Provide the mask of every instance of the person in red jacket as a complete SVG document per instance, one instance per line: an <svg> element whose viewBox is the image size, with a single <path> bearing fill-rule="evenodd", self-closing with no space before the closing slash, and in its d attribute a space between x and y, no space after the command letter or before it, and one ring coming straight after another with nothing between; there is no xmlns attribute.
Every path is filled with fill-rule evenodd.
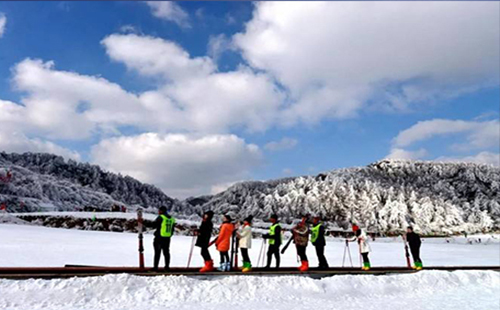
<svg viewBox="0 0 500 310"><path fill-rule="evenodd" d="M233 232L235 228L233 223L231 223L232 219L229 215L223 215L223 222L220 228L219 235L215 240L210 243L212 244L216 243L216 247L220 254L220 266L219 271L229 271L231 266L230 267L231 262L230 261L229 254L231 239Z"/></svg>

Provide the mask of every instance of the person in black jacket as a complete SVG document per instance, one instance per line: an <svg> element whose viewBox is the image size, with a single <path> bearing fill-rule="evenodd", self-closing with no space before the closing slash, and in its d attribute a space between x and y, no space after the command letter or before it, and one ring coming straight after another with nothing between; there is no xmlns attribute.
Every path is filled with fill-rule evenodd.
<svg viewBox="0 0 500 310"><path fill-rule="evenodd" d="M198 231L197 232L198 237L195 245L201 248L201 254L204 260L205 264L200 270L200 272L206 272L214 270L213 261L211 257L208 249L210 244L210 240L212 235L213 225L212 220L214 213L213 211L208 211L204 213L202 222Z"/></svg>
<svg viewBox="0 0 500 310"><path fill-rule="evenodd" d="M418 270L422 269L422 262L420 258L420 252L421 240L419 235L414 232L412 227L410 225L407 229L406 239L409 245L410 249L414 262L415 266L414 268Z"/></svg>
<svg viewBox="0 0 500 310"><path fill-rule="evenodd" d="M319 215L313 218L313 225L311 231L311 242L315 247L318 258L319 264L319 269L328 269L329 266L324 254L324 249L326 244L325 237L325 229L323 223L321 223Z"/></svg>
<svg viewBox="0 0 500 310"><path fill-rule="evenodd" d="M267 263L266 268L269 269L272 261L272 257L274 254L276 261L276 268L279 268L280 264L280 246L282 242L281 226L278 220L278 215L274 214L269 218L272 224L269 229L269 233L262 236L264 239L268 239L269 246L267 254Z"/></svg>
<svg viewBox="0 0 500 310"><path fill-rule="evenodd" d="M159 215L155 221L155 227L156 229L154 233L155 238L153 242L154 250L154 265L153 269L154 271L158 270L158 267L162 251L164 256L165 262L165 270L169 270L170 258L170 240L174 233L175 223L175 219L167 213L167 208L163 206L159 208Z"/></svg>

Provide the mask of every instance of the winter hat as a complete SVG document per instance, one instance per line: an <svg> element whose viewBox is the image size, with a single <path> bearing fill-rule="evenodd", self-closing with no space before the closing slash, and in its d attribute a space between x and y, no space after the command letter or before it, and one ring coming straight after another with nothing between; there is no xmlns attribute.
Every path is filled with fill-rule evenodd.
<svg viewBox="0 0 500 310"><path fill-rule="evenodd" d="M165 206L161 206L159 209L160 213L163 214L167 212L167 208Z"/></svg>
<svg viewBox="0 0 500 310"><path fill-rule="evenodd" d="M231 222L232 220L232 219L229 214L224 214L226 215L222 215L227 219L227 221Z"/></svg>
<svg viewBox="0 0 500 310"><path fill-rule="evenodd" d="M208 219L212 219L214 214L214 212L210 210L208 212L207 210L204 214L208 216Z"/></svg>
<svg viewBox="0 0 500 310"><path fill-rule="evenodd" d="M251 215L247 217L243 220L249 223L251 223L253 219L253 216Z"/></svg>
<svg viewBox="0 0 500 310"><path fill-rule="evenodd" d="M276 220L278 220L278 218L277 214L273 214L269 217Z"/></svg>

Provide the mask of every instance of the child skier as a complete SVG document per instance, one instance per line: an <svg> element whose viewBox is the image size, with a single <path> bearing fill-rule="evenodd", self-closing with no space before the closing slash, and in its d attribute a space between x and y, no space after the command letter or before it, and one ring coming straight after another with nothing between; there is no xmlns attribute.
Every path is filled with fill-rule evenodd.
<svg viewBox="0 0 500 310"><path fill-rule="evenodd" d="M228 215L223 215L223 222L220 228L219 235L215 240L210 243L212 244L216 243L216 247L220 254L220 264L219 271L229 271L231 268L231 263L229 257L229 251L230 247L231 239L234 229L234 224L231 223L232 218Z"/></svg>
<svg viewBox="0 0 500 310"><path fill-rule="evenodd" d="M306 249L309 239L309 228L307 222L308 216L304 215L299 223L292 229L293 239L296 246L298 256L299 256L301 261L301 265L299 268L300 271L307 271L309 268L308 259L306 253Z"/></svg>
<svg viewBox="0 0 500 310"><path fill-rule="evenodd" d="M355 233L355 237L351 239L346 239L346 241L350 242L357 241L359 246L360 253L363 259L363 265L362 270L369 270L371 266L370 267L370 262L368 256L369 253L371 249L368 243L368 239L366 233L361 229L357 229Z"/></svg>
<svg viewBox="0 0 500 310"><path fill-rule="evenodd" d="M247 272L251 271L252 267L248 252L251 247L252 235L252 231L251 224L253 217L249 215L244 221L243 226L239 229L238 233L239 243L239 247L240 247L243 259L243 267L242 272Z"/></svg>
<svg viewBox="0 0 500 310"><path fill-rule="evenodd" d="M320 220L322 219L318 216L313 217L313 225L311 229L311 242L315 247L318 258L319 264L319 269L328 269L329 267L328 263L324 255L324 249L326 244L325 237L325 229L322 222Z"/></svg>
<svg viewBox="0 0 500 310"><path fill-rule="evenodd" d="M165 262L165 270L169 270L170 258L170 254L169 250L171 237L174 233L175 222L175 218L167 214L167 208L163 206L159 208L159 215L155 222L156 230L154 234L155 238L153 243L154 249L154 265L153 270L157 271L162 251L164 256Z"/></svg>
<svg viewBox="0 0 500 310"><path fill-rule="evenodd" d="M280 254L279 250L282 242L281 226L278 220L278 215L274 214L269 218L272 224L269 229L269 233L262 236L264 239L268 239L269 246L267 254L267 263L265 268L268 269L270 268L273 254L276 260L276 268L279 268L280 264Z"/></svg>
<svg viewBox="0 0 500 310"><path fill-rule="evenodd" d="M406 239L409 245L410 249L414 262L414 269L419 270L423 268L422 262L420 258L420 251L421 241L420 236L413 231L413 227L409 226L407 229Z"/></svg>
<svg viewBox="0 0 500 310"><path fill-rule="evenodd" d="M202 222L198 231L197 232L198 236L196 242L196 246L201 248L201 254L204 260L205 264L200 270L200 272L208 272L214 270L213 261L211 258L208 248L209 248L213 227L212 219L214 214L213 211L206 211L203 216Z"/></svg>

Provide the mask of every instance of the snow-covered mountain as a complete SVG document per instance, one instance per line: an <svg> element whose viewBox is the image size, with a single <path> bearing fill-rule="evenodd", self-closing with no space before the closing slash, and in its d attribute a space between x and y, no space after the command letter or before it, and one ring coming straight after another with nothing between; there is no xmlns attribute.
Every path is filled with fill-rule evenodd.
<svg viewBox="0 0 500 310"><path fill-rule="evenodd" d="M277 213L284 222L290 222L304 213L319 214L332 224L347 228L350 221L356 222L362 227L382 233L400 231L410 224L426 234L490 231L500 230L500 168L491 166L468 163L446 163L415 161L385 160L363 167L334 170L314 176L307 176L274 180L263 182L252 181L239 183L216 195L189 198L182 202L169 197L156 187L142 183L130 177L103 171L97 166L70 160L66 161L61 157L48 154L14 154L0 153L0 190L0 202L6 202L9 210L29 212L42 209L69 210L79 210L89 206L108 211L113 205L142 206L154 213L159 206L166 205L178 216L195 217L210 209L219 214L231 212L235 218L243 218L251 214L257 219L267 219L271 213ZM4 181L9 170L12 176L8 182Z"/></svg>
<svg viewBox="0 0 500 310"><path fill-rule="evenodd" d="M251 214L258 218L265 218L274 212L281 216L283 220L288 222L304 213L318 214L346 228L350 220L369 230L381 232L400 231L410 224L425 233L450 233L500 230L500 168L491 166L468 163L446 163L415 161L383 160L365 167L336 170L314 176L290 178L265 182L245 182L237 184L211 198L208 202L190 208L195 212L200 213L204 210L210 209L218 213L233 212L242 218Z"/></svg>
<svg viewBox="0 0 500 310"><path fill-rule="evenodd" d="M0 151L0 202L6 204L9 211L59 210L78 210L86 208L95 208L108 211L113 205L129 207L141 206L153 209L163 205L174 208L179 205L178 201L166 195L159 189L152 185L144 184L130 177L103 171L99 166L76 162L72 160L65 161L62 157L54 155L38 153L9 154Z"/></svg>

